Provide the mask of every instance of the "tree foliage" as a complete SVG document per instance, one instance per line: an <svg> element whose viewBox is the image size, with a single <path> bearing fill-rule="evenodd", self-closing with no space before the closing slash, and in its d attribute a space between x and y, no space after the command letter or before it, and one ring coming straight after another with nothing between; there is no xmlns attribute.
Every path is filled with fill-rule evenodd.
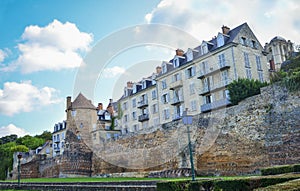
<svg viewBox="0 0 300 191"><path fill-rule="evenodd" d="M265 86L268 84L265 82L261 82L257 80L249 79L240 79L233 81L228 87L230 98L231 103L235 105L239 102L248 97L254 96L255 95L260 94L260 88Z"/></svg>
<svg viewBox="0 0 300 191"><path fill-rule="evenodd" d="M38 147L43 145L45 142L45 140L41 138L33 137L29 135L24 135L26 136L17 139L16 143L19 145L24 145L30 149L34 150L34 149L38 148Z"/></svg>
<svg viewBox="0 0 300 191"><path fill-rule="evenodd" d="M279 84L287 88L288 90L293 91L299 91L300 89L300 55L296 56L298 57L291 58L288 63L289 64L282 65L281 70L272 74L271 81L272 83L277 82L279 82Z"/></svg>

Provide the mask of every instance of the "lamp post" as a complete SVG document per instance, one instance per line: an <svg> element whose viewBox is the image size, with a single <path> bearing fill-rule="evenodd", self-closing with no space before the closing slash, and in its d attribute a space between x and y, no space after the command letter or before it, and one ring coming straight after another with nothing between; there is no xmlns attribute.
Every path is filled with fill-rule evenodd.
<svg viewBox="0 0 300 191"><path fill-rule="evenodd" d="M22 155L20 152L17 156L18 160L18 187L20 187L20 183L21 171L20 172L21 168L21 161Z"/></svg>
<svg viewBox="0 0 300 191"><path fill-rule="evenodd" d="M192 181L195 181L195 174L193 158L192 148L190 134L190 130L189 125L193 124L192 123L192 116L188 115L187 116L187 111L189 109L186 109L183 113L182 121L184 125L187 125L188 141L189 150L190 158L192 178Z"/></svg>

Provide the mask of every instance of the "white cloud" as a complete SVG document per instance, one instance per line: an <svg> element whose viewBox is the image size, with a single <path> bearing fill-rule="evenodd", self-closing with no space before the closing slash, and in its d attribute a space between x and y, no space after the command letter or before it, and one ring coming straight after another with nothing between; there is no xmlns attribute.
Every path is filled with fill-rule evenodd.
<svg viewBox="0 0 300 191"><path fill-rule="evenodd" d="M0 49L0 63L3 62L8 55L7 54L5 51Z"/></svg>
<svg viewBox="0 0 300 191"><path fill-rule="evenodd" d="M125 73L125 69L121 67L117 66L115 66L111 68L105 68L102 74L103 74L103 78L113 78L120 74L124 74Z"/></svg>
<svg viewBox="0 0 300 191"><path fill-rule="evenodd" d="M282 1L278 0L270 1L262 1L258 0L248 1L246 5L244 1L236 0L227 1L213 0L186 0L179 3L175 0L162 0L152 12L145 15L145 20L149 23L162 23L179 27L193 35L200 40L209 40L219 32L221 32L221 26L224 25L233 28L245 22L247 22L250 26L260 41L262 45L266 42L270 41L274 36L282 36L300 45L300 38L299 34L300 28L300 22L298 14L300 11L300 5L298 0L294 0Z"/></svg>
<svg viewBox="0 0 300 191"><path fill-rule="evenodd" d="M0 127L0 137L3 137L8 135L15 134L19 137L29 134L29 133L24 130L24 129L17 127L13 124L8 124L10 125Z"/></svg>
<svg viewBox="0 0 300 191"><path fill-rule="evenodd" d="M14 82L8 82L4 83L4 87L2 91L0 88L0 114L10 116L22 112L29 112L37 108L48 105L53 104L59 103L61 100L57 98L57 91L53 88L48 87L38 88L32 85L30 81L25 81L20 83Z"/></svg>
<svg viewBox="0 0 300 191"><path fill-rule="evenodd" d="M63 23L55 19L53 22L44 27L40 27L35 25L31 25L26 27L24 32L22 35L22 42L18 44L18 48L20 52L18 59L7 67L0 70L5 71L10 71L15 69L20 68L23 73L29 73L46 70L58 70L79 67L82 61L82 58L80 54L85 52L89 50L90 44L93 40L93 36L90 34L79 31L79 30L75 24L69 22Z"/></svg>

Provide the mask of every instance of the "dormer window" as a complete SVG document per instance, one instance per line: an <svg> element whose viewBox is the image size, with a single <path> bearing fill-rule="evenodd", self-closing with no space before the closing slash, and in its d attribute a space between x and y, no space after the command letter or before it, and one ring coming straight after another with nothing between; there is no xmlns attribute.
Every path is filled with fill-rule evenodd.
<svg viewBox="0 0 300 191"><path fill-rule="evenodd" d="M202 55L208 53L208 48L206 43L204 43L201 45L201 49Z"/></svg>
<svg viewBox="0 0 300 191"><path fill-rule="evenodd" d="M179 58L177 57L173 59L173 64L174 68L180 67L179 66Z"/></svg>
<svg viewBox="0 0 300 191"><path fill-rule="evenodd" d="M162 74L166 73L167 71L167 66L165 62L162 66Z"/></svg>
<svg viewBox="0 0 300 191"><path fill-rule="evenodd" d="M142 89L146 89L147 85L146 81L145 79L142 83Z"/></svg>
<svg viewBox="0 0 300 191"><path fill-rule="evenodd" d="M253 48L257 48L257 44L256 41L252 40L251 41L251 47Z"/></svg>
<svg viewBox="0 0 300 191"><path fill-rule="evenodd" d="M187 62L191 61L192 59L193 61L193 50L189 49L186 54L187 58Z"/></svg>
<svg viewBox="0 0 300 191"><path fill-rule="evenodd" d="M220 32L217 37L217 47L220 47L224 45L224 37Z"/></svg>

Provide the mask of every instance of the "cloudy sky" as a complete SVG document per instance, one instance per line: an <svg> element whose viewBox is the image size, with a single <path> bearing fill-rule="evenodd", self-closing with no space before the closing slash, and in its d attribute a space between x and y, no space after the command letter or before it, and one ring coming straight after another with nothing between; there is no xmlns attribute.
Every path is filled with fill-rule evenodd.
<svg viewBox="0 0 300 191"><path fill-rule="evenodd" d="M14 133L20 136L27 134L35 135L47 130L52 131L54 124L65 119L65 96L73 96L74 84L79 67L86 66L85 57L100 43L126 28L144 24L163 24L177 28L187 33L200 41L209 40L218 33L223 25L233 28L247 21L262 45L276 36L281 36L300 45L300 21L299 17L300 5L298 0L251 0L247 1L233 0L187 0L183 1L167 0L140 1L136 0L119 1L115 0L107 1L89 0L83 1L75 0L29 0L25 1L15 0L0 0L0 137ZM143 76L151 75L159 61L171 59L175 49L180 47L158 47L150 44L146 46L136 47L125 47L126 49L113 56L109 63L98 63L106 66L97 81L94 91L94 97L89 97L96 105L99 101L107 104L109 98L117 99L127 78L136 81ZM119 42L108 41L108 46L118 46ZM131 70L138 65L143 69L137 71ZM137 27L135 33L140 32Z"/></svg>

